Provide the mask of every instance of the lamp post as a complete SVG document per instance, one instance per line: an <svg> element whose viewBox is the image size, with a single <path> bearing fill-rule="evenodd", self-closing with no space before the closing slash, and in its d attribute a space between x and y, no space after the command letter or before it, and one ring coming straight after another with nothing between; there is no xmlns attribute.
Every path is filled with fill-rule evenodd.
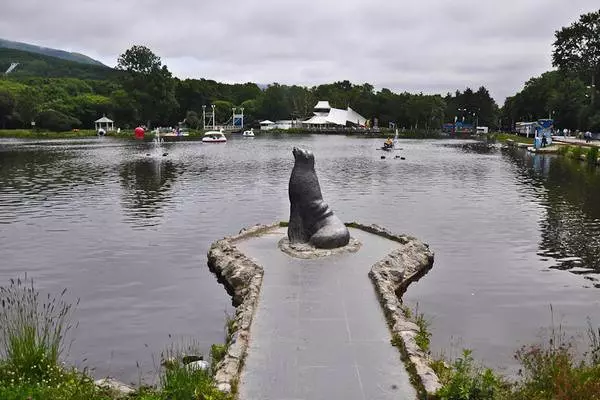
<svg viewBox="0 0 600 400"><path fill-rule="evenodd" d="M462 121L463 123L465 118L464 114L467 110L466 108L460 108L456 109L462 114Z"/></svg>
<svg viewBox="0 0 600 400"><path fill-rule="evenodd" d="M212 109L212 113L213 125L213 130L217 129L216 128L216 122L215 109L215 105L213 104L211 105Z"/></svg>

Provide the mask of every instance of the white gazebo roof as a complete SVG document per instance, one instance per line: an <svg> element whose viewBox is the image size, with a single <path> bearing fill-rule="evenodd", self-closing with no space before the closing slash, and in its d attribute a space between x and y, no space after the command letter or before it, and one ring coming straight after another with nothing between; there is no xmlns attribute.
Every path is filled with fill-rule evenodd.
<svg viewBox="0 0 600 400"><path fill-rule="evenodd" d="M112 123L115 122L105 116L103 116L103 117L95 121L97 123Z"/></svg>
<svg viewBox="0 0 600 400"><path fill-rule="evenodd" d="M263 120L265 121L262 121L258 124L262 125L266 125L275 124L273 121L267 120Z"/></svg>

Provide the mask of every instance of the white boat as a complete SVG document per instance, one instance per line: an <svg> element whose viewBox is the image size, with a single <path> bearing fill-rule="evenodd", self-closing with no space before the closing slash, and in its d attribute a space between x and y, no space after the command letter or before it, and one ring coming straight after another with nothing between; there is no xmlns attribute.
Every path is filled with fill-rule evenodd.
<svg viewBox="0 0 600 400"><path fill-rule="evenodd" d="M247 130L243 132L242 136L245 137L253 137L255 136L253 130L253 128L249 129L251 130Z"/></svg>
<svg viewBox="0 0 600 400"><path fill-rule="evenodd" d="M207 131L204 135L202 142L207 143L223 143L227 142L227 139L224 134L222 129L218 131Z"/></svg>

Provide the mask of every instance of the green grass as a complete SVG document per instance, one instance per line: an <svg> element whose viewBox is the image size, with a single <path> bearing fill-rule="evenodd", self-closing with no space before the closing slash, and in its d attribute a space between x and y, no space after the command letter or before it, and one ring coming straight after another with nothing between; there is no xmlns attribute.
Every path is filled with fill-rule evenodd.
<svg viewBox="0 0 600 400"><path fill-rule="evenodd" d="M95 130L84 130L60 132L54 132L38 130L24 129L6 129L4 130L0 130L0 137L9 138L38 139L55 139L89 137L94 137L98 135Z"/></svg>
<svg viewBox="0 0 600 400"><path fill-rule="evenodd" d="M508 140L512 140L518 143L520 143L533 144L534 140L533 138L529 138L522 136L512 134L504 133L494 133L487 136L489 140L495 140L501 142L505 142Z"/></svg>
<svg viewBox="0 0 600 400"><path fill-rule="evenodd" d="M567 340L560 326L551 330L551 335L545 343L524 346L516 352L515 357L521 365L518 380L511 382L490 369L476 365L470 350L464 350L462 355L449 364L441 358L431 364L443 385L436 395L442 400L600 400L600 328L594 328L588 319L588 349L582 357L577 355L572 342Z"/></svg>
<svg viewBox="0 0 600 400"><path fill-rule="evenodd" d="M33 280L24 279L11 280L8 286L0 287L0 400L115 400L120 396L106 388L98 388L87 371L78 371L61 363L61 355L67 350L65 343L73 326L71 316L75 306L64 299L66 290L57 296L43 295L34 288ZM193 342L189 344L171 345L161 355L162 360L170 360L161 369L159 375L160 384L156 387L141 387L126 398L132 400L231 400L232 396L221 392L217 389L213 380L213 372L217 363L225 356L226 345L213 345L211 349L212 367L206 370L192 369L184 363L184 356L200 354L197 345ZM230 341L234 326L233 320L227 319L226 340Z"/></svg>

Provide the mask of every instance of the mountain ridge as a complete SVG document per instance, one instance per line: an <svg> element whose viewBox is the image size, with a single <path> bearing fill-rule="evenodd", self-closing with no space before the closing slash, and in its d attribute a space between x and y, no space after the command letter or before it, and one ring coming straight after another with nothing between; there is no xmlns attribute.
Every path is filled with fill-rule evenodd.
<svg viewBox="0 0 600 400"><path fill-rule="evenodd" d="M53 57L69 61L98 66L107 67L105 64L86 55L75 52L69 52L64 50L51 48L20 42L0 38L0 48L3 48L17 50Z"/></svg>

